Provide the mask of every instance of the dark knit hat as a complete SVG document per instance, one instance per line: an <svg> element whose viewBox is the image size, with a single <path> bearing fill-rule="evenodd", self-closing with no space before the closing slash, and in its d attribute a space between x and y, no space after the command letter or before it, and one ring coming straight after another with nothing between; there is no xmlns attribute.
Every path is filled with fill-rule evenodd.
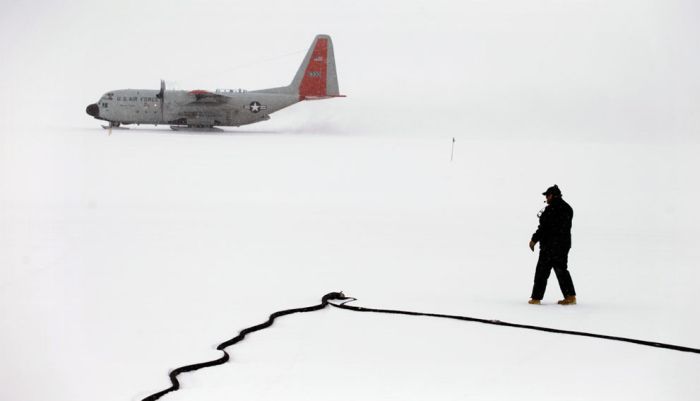
<svg viewBox="0 0 700 401"><path fill-rule="evenodd" d="M561 196L562 194L558 186L555 184L547 189L546 191L541 194L543 195L550 195Z"/></svg>

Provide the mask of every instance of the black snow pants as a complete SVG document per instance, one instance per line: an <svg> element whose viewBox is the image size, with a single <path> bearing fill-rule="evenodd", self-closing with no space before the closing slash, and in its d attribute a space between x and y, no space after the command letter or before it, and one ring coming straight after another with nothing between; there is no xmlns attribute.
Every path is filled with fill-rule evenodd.
<svg viewBox="0 0 700 401"><path fill-rule="evenodd" d="M568 255L569 249L544 249L540 248L540 252L535 274L531 298L538 300L542 300L546 289L548 279L553 268L554 270L561 290L564 297L576 295L573 282L570 274L568 271Z"/></svg>

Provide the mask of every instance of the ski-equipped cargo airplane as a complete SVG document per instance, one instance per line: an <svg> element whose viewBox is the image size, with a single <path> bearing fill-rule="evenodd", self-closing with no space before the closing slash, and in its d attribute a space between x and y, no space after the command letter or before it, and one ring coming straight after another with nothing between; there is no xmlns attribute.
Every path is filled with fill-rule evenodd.
<svg viewBox="0 0 700 401"><path fill-rule="evenodd" d="M87 106L86 112L95 118L110 123L103 128L118 127L123 124L170 124L172 129L185 128L212 128L216 126L239 126L268 120L270 114L304 100L313 100L340 97L333 50L331 38L327 35L317 35L307 53L291 84L287 86L253 91L244 91L218 90L214 92L202 90L166 90L164 81L161 80L160 90L138 89L128 89L111 91L103 95L98 102Z"/></svg>

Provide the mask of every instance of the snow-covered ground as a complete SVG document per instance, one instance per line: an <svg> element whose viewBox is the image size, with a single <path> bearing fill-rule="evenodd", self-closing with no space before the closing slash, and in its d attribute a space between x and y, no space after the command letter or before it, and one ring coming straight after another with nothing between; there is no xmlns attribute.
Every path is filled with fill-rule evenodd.
<svg viewBox="0 0 700 401"><path fill-rule="evenodd" d="M633 1L522 2L398 2L332 5L309 0L291 3L147 3L135 2L8 5L0 21L0 48L6 58L0 69L0 396L1 401L94 401L138 400L168 386L168 369L220 356L212 347L277 310L315 304L327 292L338 290L359 298L358 305L464 315L700 347L700 326L695 299L700 276L696 253L700 247L699 112L698 7L691 2ZM231 363L182 376L183 390L165 396L165 400L429 400L659 400L694 400L700 392L700 356L634 345L436 319L364 314L330 309L287 317L230 349ZM251 90L289 82L314 34L333 35L341 89L349 98L299 104L273 115L271 121L222 133L181 133L164 128L140 127L107 133L83 111L105 91L122 87L156 87L159 78L182 79L184 88L245 85ZM552 276L543 307L527 305L537 256L526 247L544 200L539 193L556 182L575 211L570 267L580 298L576 307L558 307L559 289ZM178 49L192 49L173 58Z"/></svg>

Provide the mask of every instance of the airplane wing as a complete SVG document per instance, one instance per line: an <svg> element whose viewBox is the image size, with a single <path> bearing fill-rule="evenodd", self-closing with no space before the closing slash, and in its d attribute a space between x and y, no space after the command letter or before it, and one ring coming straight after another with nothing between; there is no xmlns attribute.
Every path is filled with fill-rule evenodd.
<svg viewBox="0 0 700 401"><path fill-rule="evenodd" d="M220 94L207 91L203 90L193 90L187 93L193 98L191 104L211 104L216 105L226 103L231 99L226 96Z"/></svg>

